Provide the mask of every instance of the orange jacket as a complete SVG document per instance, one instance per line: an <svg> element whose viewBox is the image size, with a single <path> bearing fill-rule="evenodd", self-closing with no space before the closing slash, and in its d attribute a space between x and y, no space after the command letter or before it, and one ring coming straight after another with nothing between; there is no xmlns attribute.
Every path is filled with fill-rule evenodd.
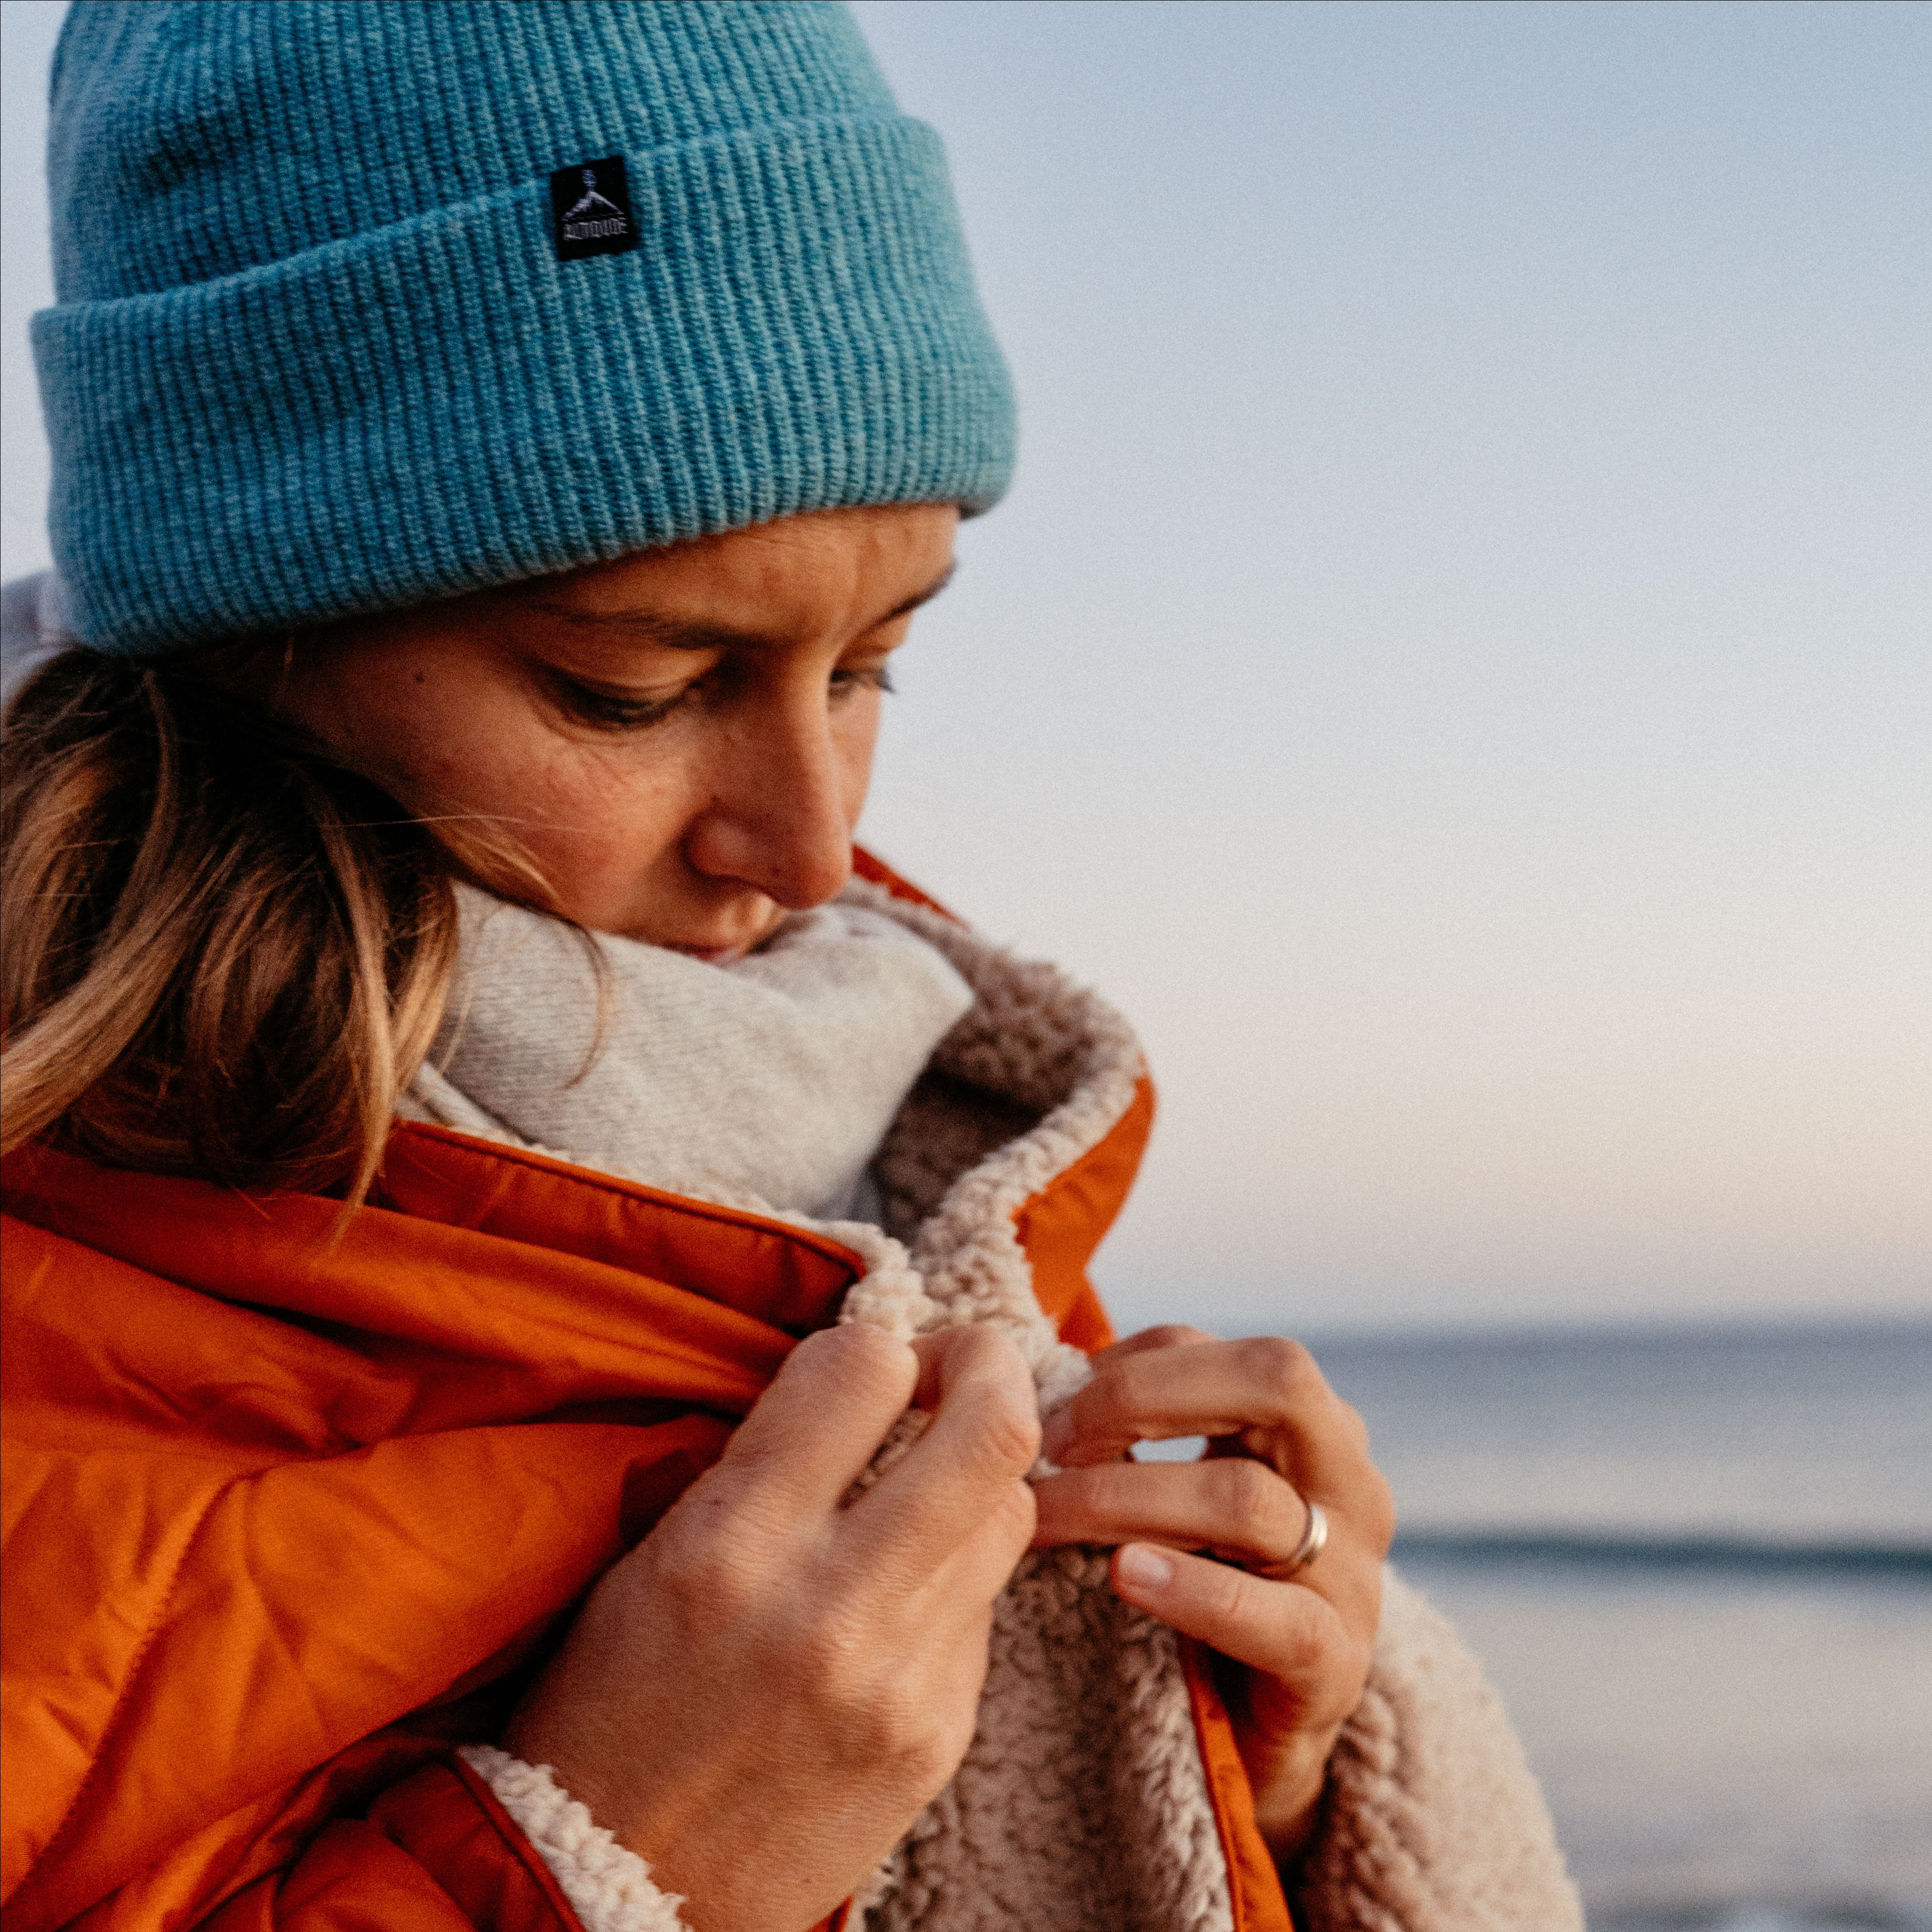
<svg viewBox="0 0 1932 1932"><path fill-rule="evenodd" d="M194 1181L124 1173L34 1148L4 1165L5 1599L0 1892L10 1932L68 1926L579 1932L547 1868L453 1748L491 1738L582 1593L712 1460L798 1336L829 1320L862 1263L825 1236L428 1126L396 1131L379 1196L329 1245L335 1203L314 1196L251 1198ZM1146 1090L1126 1118L1016 1216L1042 1303L1066 1338L1090 1350L1109 1334L1083 1270L1132 1180L1152 1112ZM1288 1920L1204 1660L1192 1658L1190 1685L1243 1932L1286 1932Z"/></svg>

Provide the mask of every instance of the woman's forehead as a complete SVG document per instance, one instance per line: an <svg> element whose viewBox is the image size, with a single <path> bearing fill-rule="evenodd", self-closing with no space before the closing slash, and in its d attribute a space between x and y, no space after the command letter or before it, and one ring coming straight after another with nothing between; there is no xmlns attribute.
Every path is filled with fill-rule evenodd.
<svg viewBox="0 0 1932 1932"><path fill-rule="evenodd" d="M796 617L823 616L834 606L846 620L874 626L908 613L938 592L951 576L957 509L949 505L917 505L818 513L641 553L490 593L489 603L526 616L539 616L574 632L682 648L706 648L746 640L724 633Z"/></svg>

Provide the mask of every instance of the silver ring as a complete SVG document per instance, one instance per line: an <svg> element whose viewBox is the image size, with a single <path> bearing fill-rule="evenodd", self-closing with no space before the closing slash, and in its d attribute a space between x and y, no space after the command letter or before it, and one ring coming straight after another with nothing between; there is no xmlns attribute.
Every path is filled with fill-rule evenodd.
<svg viewBox="0 0 1932 1932"><path fill-rule="evenodd" d="M1326 1544L1329 1526L1325 1511L1312 1499L1306 1499L1307 1520L1303 1535L1297 1548L1288 1560L1283 1581L1296 1576L1312 1563L1320 1555Z"/></svg>

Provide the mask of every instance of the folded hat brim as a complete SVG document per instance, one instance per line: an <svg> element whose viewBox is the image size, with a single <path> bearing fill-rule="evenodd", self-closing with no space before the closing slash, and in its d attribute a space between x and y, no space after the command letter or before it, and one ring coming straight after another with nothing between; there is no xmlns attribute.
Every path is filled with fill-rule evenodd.
<svg viewBox="0 0 1932 1932"><path fill-rule="evenodd" d="M937 135L897 116L812 120L700 139L626 157L636 245L623 253L559 260L547 178L360 234L226 278L121 299L70 303L36 316L32 330L54 457L50 531L76 633L97 649L140 655L416 604L802 512L851 505L946 500L982 510L1006 489L1016 440L1010 382L975 292Z"/></svg>

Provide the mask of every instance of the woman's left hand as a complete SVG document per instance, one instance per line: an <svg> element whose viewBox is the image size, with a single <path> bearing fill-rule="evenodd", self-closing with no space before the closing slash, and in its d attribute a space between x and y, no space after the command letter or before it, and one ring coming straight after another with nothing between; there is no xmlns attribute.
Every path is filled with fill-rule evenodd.
<svg viewBox="0 0 1932 1932"><path fill-rule="evenodd" d="M1036 1547L1078 1543L1114 1545L1113 1585L1122 1598L1210 1646L1235 1666L1223 1678L1237 1738L1255 1796L1257 1822L1278 1862L1286 1865L1312 1834L1330 1753L1365 1683L1380 1613L1382 1564L1394 1529L1390 1492L1369 1456L1367 1431L1359 1415L1332 1392L1307 1350L1285 1339L1221 1341L1188 1327L1146 1330L1095 1356L1094 1380L1045 1421L1042 1453L1064 1472L1038 1484ZM1136 1442L1194 1436L1209 1438L1208 1454L1194 1462L1136 1462L1128 1455ZM1300 1570L1289 1568L1310 1523L1309 1504L1318 1503L1329 1520L1326 1546Z"/></svg>

